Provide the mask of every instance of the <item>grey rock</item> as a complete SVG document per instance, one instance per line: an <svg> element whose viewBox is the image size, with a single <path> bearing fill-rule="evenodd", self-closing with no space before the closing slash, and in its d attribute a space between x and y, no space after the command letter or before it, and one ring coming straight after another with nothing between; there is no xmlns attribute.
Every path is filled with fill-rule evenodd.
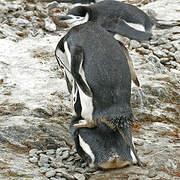
<svg viewBox="0 0 180 180"><path fill-rule="evenodd" d="M40 156L39 160L40 164L44 165L42 164L48 164L49 160L49 157L48 156L44 154L40 154Z"/></svg>
<svg viewBox="0 0 180 180"><path fill-rule="evenodd" d="M62 156L63 152L64 151L71 150L67 147L61 147L57 149L56 152L56 156Z"/></svg>
<svg viewBox="0 0 180 180"><path fill-rule="evenodd" d="M56 31L56 26L54 22L48 17L46 18L45 19L45 29L48 31L52 32Z"/></svg>
<svg viewBox="0 0 180 180"><path fill-rule="evenodd" d="M146 49L142 47L137 49L140 53L140 54L145 55L147 55L151 53L152 52L148 49Z"/></svg>
<svg viewBox="0 0 180 180"><path fill-rule="evenodd" d="M49 169L51 168L44 167L40 167L40 172L44 174L45 173L51 170Z"/></svg>
<svg viewBox="0 0 180 180"><path fill-rule="evenodd" d="M167 57L166 53L165 53L162 51L158 49L157 49L154 51L153 52L156 56L160 58L165 57Z"/></svg>
<svg viewBox="0 0 180 180"><path fill-rule="evenodd" d="M56 157L56 161L55 162L53 161L51 162L51 166L55 168L60 168L64 167L64 163L60 162L63 160L60 159L59 161Z"/></svg>
<svg viewBox="0 0 180 180"><path fill-rule="evenodd" d="M66 173L67 169L66 171L66 168L57 168L56 171L58 173L62 173L60 174Z"/></svg>
<svg viewBox="0 0 180 180"><path fill-rule="evenodd" d="M155 178L153 177L157 176L157 174L156 170L152 169L150 169L148 173L148 177L151 178Z"/></svg>
<svg viewBox="0 0 180 180"><path fill-rule="evenodd" d="M176 51L174 55L175 58L178 63L180 63L180 50L178 51Z"/></svg>
<svg viewBox="0 0 180 180"><path fill-rule="evenodd" d="M52 177L51 176L50 180L58 180L58 178Z"/></svg>
<svg viewBox="0 0 180 180"><path fill-rule="evenodd" d="M75 173L74 176L77 180L85 180L86 179L84 175L79 173Z"/></svg>
<svg viewBox="0 0 180 180"><path fill-rule="evenodd" d="M62 177L64 177L68 179L69 180L74 180L74 178L71 174L64 172L62 173Z"/></svg>
<svg viewBox="0 0 180 180"><path fill-rule="evenodd" d="M167 44L168 44L168 40L165 38L160 38L158 41L158 45Z"/></svg>
<svg viewBox="0 0 180 180"><path fill-rule="evenodd" d="M161 45L162 48L168 50L169 53L169 50L174 46L169 42L168 42L163 45Z"/></svg>
<svg viewBox="0 0 180 180"><path fill-rule="evenodd" d="M141 43L141 46L146 49L149 49L150 48L149 43Z"/></svg>
<svg viewBox="0 0 180 180"><path fill-rule="evenodd" d="M51 150L47 150L46 153L47 155L51 155L55 154L55 150L53 149L49 149Z"/></svg>
<svg viewBox="0 0 180 180"><path fill-rule="evenodd" d="M173 41L172 44L176 50L180 51L180 40L176 40L178 41Z"/></svg>
<svg viewBox="0 0 180 180"><path fill-rule="evenodd" d="M45 176L49 178L55 176L56 172L55 170L49 170L51 171L47 171L45 174Z"/></svg>
<svg viewBox="0 0 180 180"><path fill-rule="evenodd" d="M38 162L38 158L36 157L33 157L29 158L29 161L33 163L37 163Z"/></svg>
<svg viewBox="0 0 180 180"><path fill-rule="evenodd" d="M26 3L25 7L23 8L27 11L34 11L36 8L37 7L33 4Z"/></svg>
<svg viewBox="0 0 180 180"><path fill-rule="evenodd" d="M144 145L144 141L141 139L133 138L133 140L134 144L140 146Z"/></svg>
<svg viewBox="0 0 180 180"><path fill-rule="evenodd" d="M66 160L69 156L69 151L64 151L61 157L63 159L61 160Z"/></svg>
<svg viewBox="0 0 180 180"><path fill-rule="evenodd" d="M141 45L138 41L132 40L130 42L130 46L133 50L134 49L141 47Z"/></svg>
<svg viewBox="0 0 180 180"><path fill-rule="evenodd" d="M29 152L29 156L31 156L32 157L37 155L38 149L31 149Z"/></svg>
<svg viewBox="0 0 180 180"><path fill-rule="evenodd" d="M18 26L25 27L31 24L30 23L28 20L21 18L12 18L11 21L12 21L14 25Z"/></svg>
<svg viewBox="0 0 180 180"><path fill-rule="evenodd" d="M58 3L55 1L52 2L47 4L46 9L47 7L49 11L50 10L54 8L57 8L58 7Z"/></svg>
<svg viewBox="0 0 180 180"><path fill-rule="evenodd" d="M151 45L157 46L158 45L158 41L151 40L150 42L150 46Z"/></svg>
<svg viewBox="0 0 180 180"><path fill-rule="evenodd" d="M160 61L162 64L165 64L170 61L170 58L161 58Z"/></svg>
<svg viewBox="0 0 180 180"><path fill-rule="evenodd" d="M169 37L169 38L171 41L175 41L180 39L180 34L174 34Z"/></svg>
<svg viewBox="0 0 180 180"><path fill-rule="evenodd" d="M65 161L69 162L74 160L74 157L73 156L69 156L69 158Z"/></svg>
<svg viewBox="0 0 180 180"><path fill-rule="evenodd" d="M51 165L47 163L43 163L39 161L38 162L38 166L41 167L49 168L50 166Z"/></svg>

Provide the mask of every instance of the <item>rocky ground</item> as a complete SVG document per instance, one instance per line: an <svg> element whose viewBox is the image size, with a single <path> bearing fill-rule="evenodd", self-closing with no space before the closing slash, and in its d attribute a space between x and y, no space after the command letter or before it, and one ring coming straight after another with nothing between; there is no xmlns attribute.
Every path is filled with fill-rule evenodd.
<svg viewBox="0 0 180 180"><path fill-rule="evenodd" d="M55 48L62 34L66 31L67 25L58 21L58 15L66 13L73 5L70 4L29 0L8 1L2 0L0 3L0 118L0 179L5 180L24 180L28 179L41 180L51 179L52 180L82 180L87 179L96 180L112 180L127 179L131 180L140 179L159 179L176 180L180 179L180 65L180 26L162 30L158 29L153 30L153 39L149 42L139 43L135 41L131 41L130 46L130 51L139 80L141 84L140 89L132 85L132 98L131 100L134 114L138 120L133 127L133 133L135 145L139 156L145 167L133 166L121 169L108 171L96 171L87 167L86 163L82 162L75 149L73 141L68 131L68 126L71 116L71 98L67 92L63 75L56 62L54 55ZM164 23L177 23L180 19L180 0L165 0L149 1L143 0L141 1L127 1L130 3L140 6L144 11L152 13L155 18Z"/></svg>

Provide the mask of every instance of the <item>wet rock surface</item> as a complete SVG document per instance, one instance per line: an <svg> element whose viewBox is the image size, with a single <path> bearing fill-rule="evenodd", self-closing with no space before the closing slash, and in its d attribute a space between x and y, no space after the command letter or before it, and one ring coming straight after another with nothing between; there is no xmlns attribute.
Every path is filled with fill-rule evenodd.
<svg viewBox="0 0 180 180"><path fill-rule="evenodd" d="M126 179L180 179L180 97L180 26L175 26L172 28L162 30L158 29L153 30L154 35L151 41L140 43L135 41L131 41L130 46L130 52L141 86L141 90L132 84L132 106L135 117L139 120L134 124L133 131L134 142L139 156L144 165L143 167L133 166L121 169L108 171L103 171L90 169L85 162L82 162L74 147L74 143L68 129L71 116L71 98L68 94L61 70L58 66L54 56L54 50L60 38L66 29L66 25L58 21L58 17L66 12L73 5L62 3L52 2L50 3L38 1L0 1L0 105L0 179L18 179L67 180L76 179L80 180L89 179L109 179L113 180ZM165 22L177 22L180 17L179 13L180 2L177 0L171 1L166 0L148 1L143 0L141 1L128 1L131 3L139 6L146 11L151 10L154 14L155 18ZM170 13L167 15L168 7Z"/></svg>

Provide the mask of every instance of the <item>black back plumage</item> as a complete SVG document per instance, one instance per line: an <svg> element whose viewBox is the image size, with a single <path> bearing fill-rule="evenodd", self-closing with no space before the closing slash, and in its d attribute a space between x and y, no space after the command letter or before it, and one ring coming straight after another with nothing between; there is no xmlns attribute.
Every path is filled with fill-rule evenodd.
<svg viewBox="0 0 180 180"><path fill-rule="evenodd" d="M106 31L99 25L96 23L88 22L88 23L74 27L70 30L68 34L65 36L64 41L67 41L72 56L73 58L73 52L75 47L81 47L83 52L83 70L84 70L87 82L92 92L93 96L93 103L94 109L93 116L93 120L102 119L108 120L113 122L119 119L119 123L122 123L132 121L133 117L130 104L131 88L131 80L129 68L125 55L120 45L113 37L113 36Z"/></svg>

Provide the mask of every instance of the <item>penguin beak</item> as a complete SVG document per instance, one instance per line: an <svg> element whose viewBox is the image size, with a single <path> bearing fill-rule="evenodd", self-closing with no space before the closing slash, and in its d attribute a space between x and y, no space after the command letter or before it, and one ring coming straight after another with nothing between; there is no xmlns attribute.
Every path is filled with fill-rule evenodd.
<svg viewBox="0 0 180 180"><path fill-rule="evenodd" d="M81 22L83 21L84 17L71 15L63 15L65 16L60 16L59 15L58 20L64 22L62 23L66 23L69 27L73 27L77 25L82 24Z"/></svg>

